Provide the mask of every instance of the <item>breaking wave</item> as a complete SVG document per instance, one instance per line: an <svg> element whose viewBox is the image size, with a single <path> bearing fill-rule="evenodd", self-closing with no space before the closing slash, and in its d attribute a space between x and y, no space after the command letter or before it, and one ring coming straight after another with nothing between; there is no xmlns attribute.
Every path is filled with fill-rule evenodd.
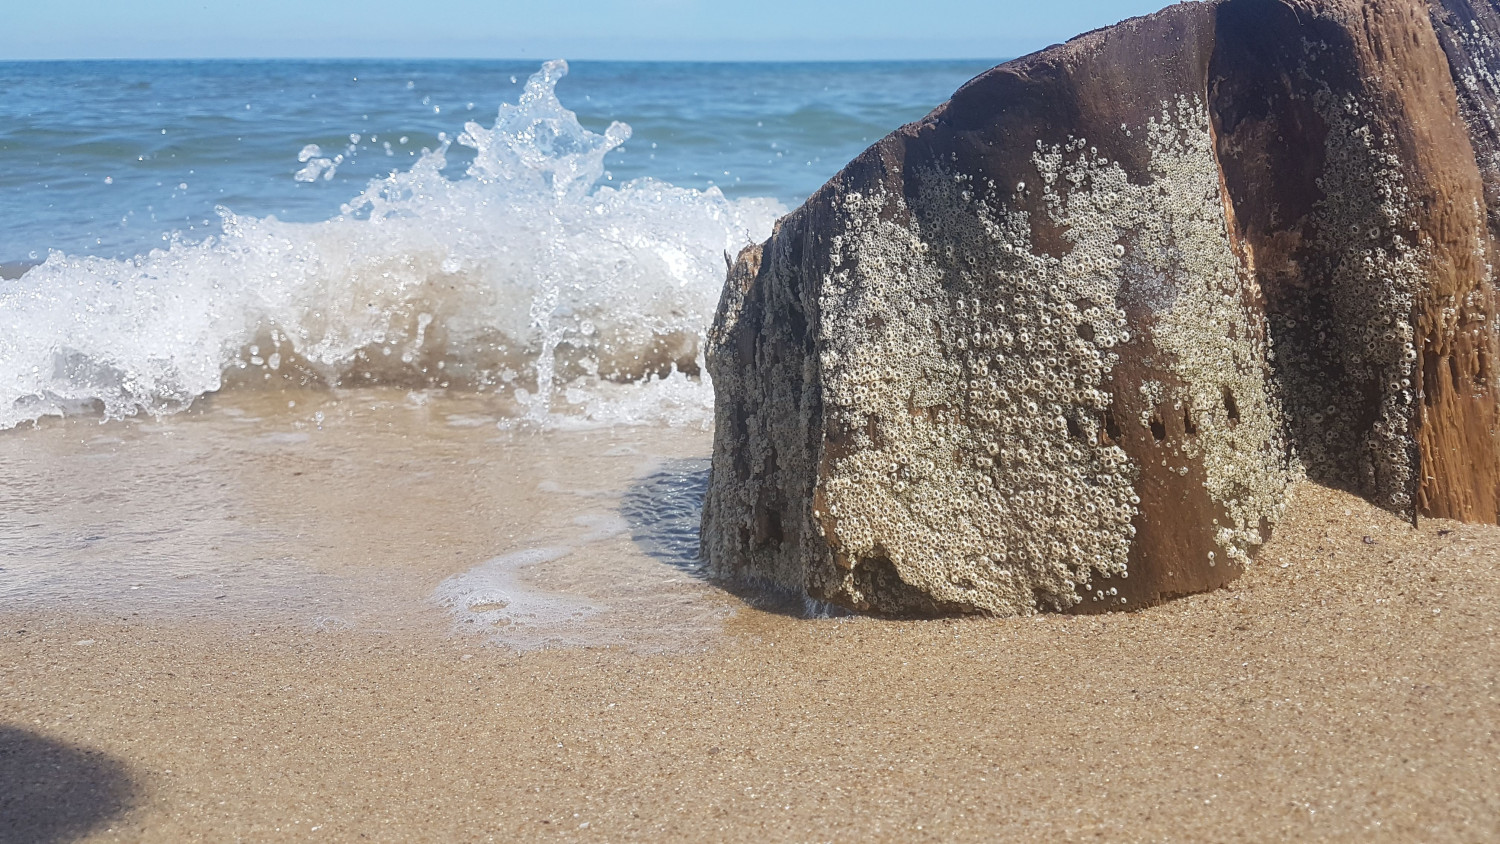
<svg viewBox="0 0 1500 844"><path fill-rule="evenodd" d="M554 94L567 63L553 60L532 76L517 104L503 104L492 128L469 122L456 141L474 151L474 160L460 179L444 176L450 141L424 153L411 168L372 182L329 220L305 224L239 215L221 207L222 233L198 243L175 240L167 247L125 261L53 253L18 279L0 282L0 429L47 416L90 411L109 418L174 412L217 390L387 385L493 391L513 402L515 419L550 426L703 422L711 416L712 392L702 371L701 342L722 285L725 255L766 237L785 207L771 199L728 200L716 187L702 192L644 178L615 187L606 183L604 156L628 140L631 128L617 121L601 134L588 131Z"/></svg>

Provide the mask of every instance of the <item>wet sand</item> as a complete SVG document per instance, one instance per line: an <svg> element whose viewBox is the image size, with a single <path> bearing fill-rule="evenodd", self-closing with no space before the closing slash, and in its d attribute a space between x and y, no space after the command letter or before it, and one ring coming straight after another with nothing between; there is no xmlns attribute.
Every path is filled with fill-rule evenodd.
<svg viewBox="0 0 1500 844"><path fill-rule="evenodd" d="M521 435L498 431L476 403L367 393L302 399L296 409L217 399L204 410L152 423L50 422L0 436L0 840L507 840L534 837L695 840L1360 839L1491 841L1500 832L1500 530L1425 520L1417 530L1355 498L1305 483L1275 539L1233 587L1125 615L913 622L802 616L754 606L697 578L684 556L680 494L701 478L707 433L651 429ZM508 570L533 614L446 607L436 598L498 558L524 560ZM569 550L536 565L512 554L558 547Z"/></svg>

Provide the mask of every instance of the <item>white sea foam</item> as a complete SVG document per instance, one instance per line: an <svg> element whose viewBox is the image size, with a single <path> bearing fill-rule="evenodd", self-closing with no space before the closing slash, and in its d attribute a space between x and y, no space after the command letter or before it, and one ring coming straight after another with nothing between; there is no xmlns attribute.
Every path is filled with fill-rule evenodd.
<svg viewBox="0 0 1500 844"><path fill-rule="evenodd" d="M550 645L593 644L593 640L573 641L579 635L589 636L588 625L578 626L579 622L599 613L604 609L578 597L547 592L527 586L518 577L518 572L532 566L553 561L571 554L574 549L565 546L527 549L496 557L466 572L443 580L434 593L434 600L452 611L461 624L481 630L497 630L503 639L519 649L527 650Z"/></svg>
<svg viewBox="0 0 1500 844"><path fill-rule="evenodd" d="M223 233L200 243L183 242L125 261L53 254L18 280L0 281L0 429L51 414L90 411L113 417L180 410L204 394L225 388L373 384L500 391L515 399L519 419L550 426L637 423L704 424L711 408L711 390L701 375L701 338L722 287L725 254L766 236L784 207L769 199L730 200L713 188L700 192L645 178L617 186L605 185L604 156L629 138L630 128L617 122L601 134L588 131L556 98L554 88L568 66L555 60L531 77L518 103L503 105L492 128L469 122L457 142L475 150L475 159L460 179L444 176L448 143L425 153L411 168L372 183L332 219L312 224L242 216L221 208ZM304 164L324 157L309 145Z"/></svg>

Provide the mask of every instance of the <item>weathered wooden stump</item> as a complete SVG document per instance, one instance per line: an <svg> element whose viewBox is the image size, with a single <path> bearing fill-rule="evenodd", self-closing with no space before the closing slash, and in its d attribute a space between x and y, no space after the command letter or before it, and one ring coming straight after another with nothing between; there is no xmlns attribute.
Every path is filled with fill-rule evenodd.
<svg viewBox="0 0 1500 844"><path fill-rule="evenodd" d="M859 610L905 615L1127 609L1223 585L1243 571L1282 513L1286 489L1297 473L1346 488L1392 511L1493 522L1500 518L1492 256L1500 213L1500 16L1493 7L1411 0L1224 0L1170 7L1000 66L973 80L925 119L896 131L859 156L732 267L707 350L718 399L715 457L703 524L703 548L715 575L766 582Z"/></svg>

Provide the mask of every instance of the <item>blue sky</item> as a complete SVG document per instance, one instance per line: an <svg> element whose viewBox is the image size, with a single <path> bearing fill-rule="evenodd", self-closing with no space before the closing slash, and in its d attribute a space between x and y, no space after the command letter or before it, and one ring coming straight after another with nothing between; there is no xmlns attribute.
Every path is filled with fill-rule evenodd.
<svg viewBox="0 0 1500 844"><path fill-rule="evenodd" d="M429 57L619 59L840 59L993 58L1020 55L1096 27L1159 8L1166 0L1023 0L895 2L891 0L542 0L515 2L501 0L213 0L0 0L4 31L0 41L0 59L284 57Z"/></svg>

